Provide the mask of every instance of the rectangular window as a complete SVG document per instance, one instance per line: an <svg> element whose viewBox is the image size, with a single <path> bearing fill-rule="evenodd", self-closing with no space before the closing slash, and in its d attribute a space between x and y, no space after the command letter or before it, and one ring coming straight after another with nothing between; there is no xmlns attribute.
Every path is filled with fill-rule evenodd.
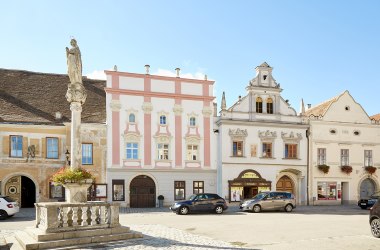
<svg viewBox="0 0 380 250"><path fill-rule="evenodd" d="M335 182L318 182L318 200L336 200L337 198L337 183Z"/></svg>
<svg viewBox="0 0 380 250"><path fill-rule="evenodd" d="M297 158L297 144L285 144L285 158L293 158L293 159Z"/></svg>
<svg viewBox="0 0 380 250"><path fill-rule="evenodd" d="M271 158L272 156L272 143L262 143L262 157Z"/></svg>
<svg viewBox="0 0 380 250"><path fill-rule="evenodd" d="M204 192L204 181L194 181L193 184L193 194L205 193Z"/></svg>
<svg viewBox="0 0 380 250"><path fill-rule="evenodd" d="M58 138L51 138L47 137L46 140L46 158L53 159L58 159Z"/></svg>
<svg viewBox="0 0 380 250"><path fill-rule="evenodd" d="M112 180L112 200L115 201L123 201L125 200L124 193L125 188L124 185L124 180Z"/></svg>
<svg viewBox="0 0 380 250"><path fill-rule="evenodd" d="M243 156L243 141L233 141L233 156L239 156L237 157Z"/></svg>
<svg viewBox="0 0 380 250"><path fill-rule="evenodd" d="M269 114L273 114L273 103L267 103L267 113Z"/></svg>
<svg viewBox="0 0 380 250"><path fill-rule="evenodd" d="M23 141L23 137L21 136L10 136L10 157L20 157L21 159L22 155Z"/></svg>
<svg viewBox="0 0 380 250"><path fill-rule="evenodd" d="M174 199L177 200L184 200L185 198L185 181L175 181L174 184L174 192L175 196Z"/></svg>
<svg viewBox="0 0 380 250"><path fill-rule="evenodd" d="M364 163L365 167L369 166L373 166L372 150L364 150Z"/></svg>
<svg viewBox="0 0 380 250"><path fill-rule="evenodd" d="M93 163L93 145L91 144L82 144L82 164L85 165L92 165Z"/></svg>
<svg viewBox="0 0 380 250"><path fill-rule="evenodd" d="M126 148L126 159L138 159L138 143L127 143Z"/></svg>
<svg viewBox="0 0 380 250"><path fill-rule="evenodd" d="M198 145L188 145L187 148L187 160L192 161L198 160Z"/></svg>
<svg viewBox="0 0 380 250"><path fill-rule="evenodd" d="M347 149L341 149L341 166L348 166L349 164L349 150Z"/></svg>
<svg viewBox="0 0 380 250"><path fill-rule="evenodd" d="M158 144L157 149L158 147L158 159L161 160L168 160L169 158L169 145L167 144Z"/></svg>
<svg viewBox="0 0 380 250"><path fill-rule="evenodd" d="M317 155L318 153L317 157L318 157L317 159L318 163L316 164L321 165L326 165L326 148L318 148L317 151Z"/></svg>

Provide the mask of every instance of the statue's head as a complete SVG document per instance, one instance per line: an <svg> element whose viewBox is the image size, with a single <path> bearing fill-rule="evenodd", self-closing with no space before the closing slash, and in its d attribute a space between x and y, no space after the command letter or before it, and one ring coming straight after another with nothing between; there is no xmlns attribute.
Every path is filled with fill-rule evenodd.
<svg viewBox="0 0 380 250"><path fill-rule="evenodd" d="M73 47L77 46L77 42L73 37L70 42L70 43Z"/></svg>

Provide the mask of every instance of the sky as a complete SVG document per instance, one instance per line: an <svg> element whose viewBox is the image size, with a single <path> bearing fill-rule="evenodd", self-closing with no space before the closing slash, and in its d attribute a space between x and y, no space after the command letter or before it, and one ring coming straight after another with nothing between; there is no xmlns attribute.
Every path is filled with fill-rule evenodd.
<svg viewBox="0 0 380 250"><path fill-rule="evenodd" d="M0 43L0 68L65 74L67 70L65 48L70 46L70 38L75 37L82 52L83 74L92 77L102 77L102 71L112 69L115 64L120 72L145 73L144 64L150 64L152 74L174 75L176 67L181 68L181 77L202 78L205 73L209 79L215 80L214 91L219 109L222 92L226 92L227 107L232 105L240 95L244 96L249 80L255 77L255 67L266 61L273 69L273 76L283 89L282 96L299 112L302 97L305 104L315 105L338 95L347 90L370 116L380 112L380 76L380 1L374 0L353 1L349 0L304 0L226 1L218 0L168 1L164 0L126 1L103 0L79 1L21 1L0 1L1 38Z"/></svg>

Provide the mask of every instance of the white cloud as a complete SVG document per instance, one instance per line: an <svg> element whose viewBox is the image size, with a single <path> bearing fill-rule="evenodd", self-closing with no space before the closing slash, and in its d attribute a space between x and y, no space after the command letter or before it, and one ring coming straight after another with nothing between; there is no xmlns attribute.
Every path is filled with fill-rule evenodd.
<svg viewBox="0 0 380 250"><path fill-rule="evenodd" d="M96 70L92 72L87 74L87 76L86 74L87 78L93 79L106 80L106 76L103 70Z"/></svg>

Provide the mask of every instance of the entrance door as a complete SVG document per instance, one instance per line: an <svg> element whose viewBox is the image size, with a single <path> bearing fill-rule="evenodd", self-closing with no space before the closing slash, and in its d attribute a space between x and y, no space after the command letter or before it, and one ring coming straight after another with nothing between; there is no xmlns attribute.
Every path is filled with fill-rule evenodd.
<svg viewBox="0 0 380 250"><path fill-rule="evenodd" d="M155 199L156 193L155 184L153 180L149 177L144 175L141 175L136 177L131 181L130 188L130 207L139 208L151 207L155 207Z"/></svg>
<svg viewBox="0 0 380 250"><path fill-rule="evenodd" d="M34 203L36 202L36 188L34 183L30 178L23 176L15 176L8 180L5 186L5 194L18 202L22 208L33 207L34 207Z"/></svg>
<svg viewBox="0 0 380 250"><path fill-rule="evenodd" d="M293 194L294 194L294 189L292 180L287 176L282 176L278 181L276 185L276 191L282 191L289 192Z"/></svg>
<svg viewBox="0 0 380 250"><path fill-rule="evenodd" d="M376 188L375 183L370 178L366 178L368 179L363 180L360 186L360 198L363 199L368 198L375 192Z"/></svg>

